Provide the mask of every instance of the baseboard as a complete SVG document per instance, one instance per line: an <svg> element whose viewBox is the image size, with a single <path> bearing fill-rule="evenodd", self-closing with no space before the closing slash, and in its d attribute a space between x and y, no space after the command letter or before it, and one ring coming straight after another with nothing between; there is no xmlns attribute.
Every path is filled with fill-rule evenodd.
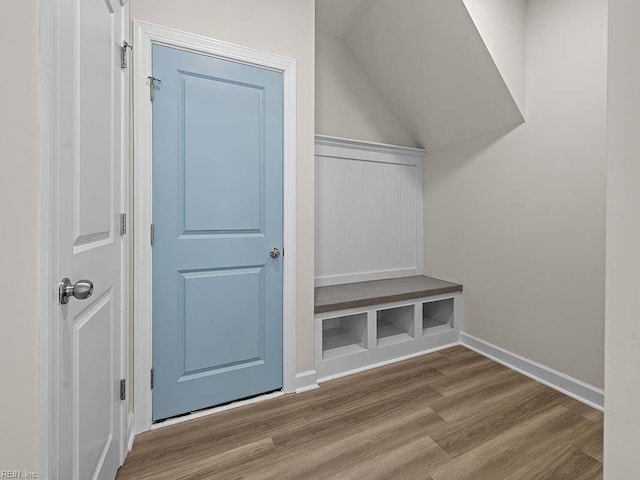
<svg viewBox="0 0 640 480"><path fill-rule="evenodd" d="M415 353L371 364L361 367L331 375L318 379L318 383L322 383L339 378L356 374L369 370L381 367L395 363L415 358L446 349L459 345L460 343L456 342L432 348Z"/></svg>
<svg viewBox="0 0 640 480"><path fill-rule="evenodd" d="M569 376L544 365L511 352L473 336L460 332L460 343L466 347L509 368L563 393L579 401L604 412L604 391L577 379Z"/></svg>
<svg viewBox="0 0 640 480"><path fill-rule="evenodd" d="M296 389L296 393L301 393L319 388L317 381L317 374L315 370L310 370L302 372L296 374L296 379L295 383Z"/></svg>
<svg viewBox="0 0 640 480"><path fill-rule="evenodd" d="M134 413L130 411L128 419L128 435L127 448L127 452L131 452L133 445L135 437L135 433L134 424L135 426L134 417Z"/></svg>
<svg viewBox="0 0 640 480"><path fill-rule="evenodd" d="M132 450L136 434L135 433L134 424L135 417L134 412L128 412L128 404L124 406L126 414L125 426L125 430L123 433L123 439L125 443L123 446L124 447L121 451L120 466L124 464L125 460L130 452Z"/></svg>

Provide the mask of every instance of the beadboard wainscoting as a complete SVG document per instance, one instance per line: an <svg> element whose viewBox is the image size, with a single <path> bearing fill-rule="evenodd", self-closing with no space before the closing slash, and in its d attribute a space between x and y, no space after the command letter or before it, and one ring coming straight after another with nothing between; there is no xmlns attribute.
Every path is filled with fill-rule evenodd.
<svg viewBox="0 0 640 480"><path fill-rule="evenodd" d="M425 151L420 149L387 145L316 135L315 157L316 161L316 226L315 239L316 243L315 286L322 286L423 274L423 166Z"/></svg>

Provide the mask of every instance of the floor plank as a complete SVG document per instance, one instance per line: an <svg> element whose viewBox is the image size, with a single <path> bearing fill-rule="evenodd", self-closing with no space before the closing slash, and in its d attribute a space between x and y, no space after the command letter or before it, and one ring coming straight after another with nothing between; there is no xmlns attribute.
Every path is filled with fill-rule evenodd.
<svg viewBox="0 0 640 480"><path fill-rule="evenodd" d="M361 479L426 480L602 480L602 413L462 347L454 348L325 383L320 389L302 394L281 397L146 433L137 437L133 450L118 474L117 480L273 480L357 480Z"/></svg>

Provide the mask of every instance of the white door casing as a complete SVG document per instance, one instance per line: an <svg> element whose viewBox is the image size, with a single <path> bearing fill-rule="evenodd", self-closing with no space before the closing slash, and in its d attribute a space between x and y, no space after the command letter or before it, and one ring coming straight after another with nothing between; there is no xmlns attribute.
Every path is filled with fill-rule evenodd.
<svg viewBox="0 0 640 480"><path fill-rule="evenodd" d="M125 76L120 67L120 47L123 37L123 2L116 0L61 0L41 3L40 94L40 180L39 219L40 239L39 268L39 343L41 347L39 394L41 399L39 420L39 477L54 480L112 480L124 457L123 433L125 402L120 400L120 379L124 378L123 345L124 336L123 311L125 240L120 236L119 220L125 204L123 130L125 113L123 98ZM75 282L84 278L93 282L94 294L86 300L71 299L67 305L57 305L57 284L64 276Z"/></svg>

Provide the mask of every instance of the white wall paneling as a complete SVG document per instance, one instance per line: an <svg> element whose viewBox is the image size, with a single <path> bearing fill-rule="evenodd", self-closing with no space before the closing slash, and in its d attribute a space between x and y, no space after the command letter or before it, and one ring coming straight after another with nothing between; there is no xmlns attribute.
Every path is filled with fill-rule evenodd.
<svg viewBox="0 0 640 480"><path fill-rule="evenodd" d="M422 149L394 146L316 135L316 261L315 266L316 286L322 286L423 274L423 163L426 152Z"/></svg>

